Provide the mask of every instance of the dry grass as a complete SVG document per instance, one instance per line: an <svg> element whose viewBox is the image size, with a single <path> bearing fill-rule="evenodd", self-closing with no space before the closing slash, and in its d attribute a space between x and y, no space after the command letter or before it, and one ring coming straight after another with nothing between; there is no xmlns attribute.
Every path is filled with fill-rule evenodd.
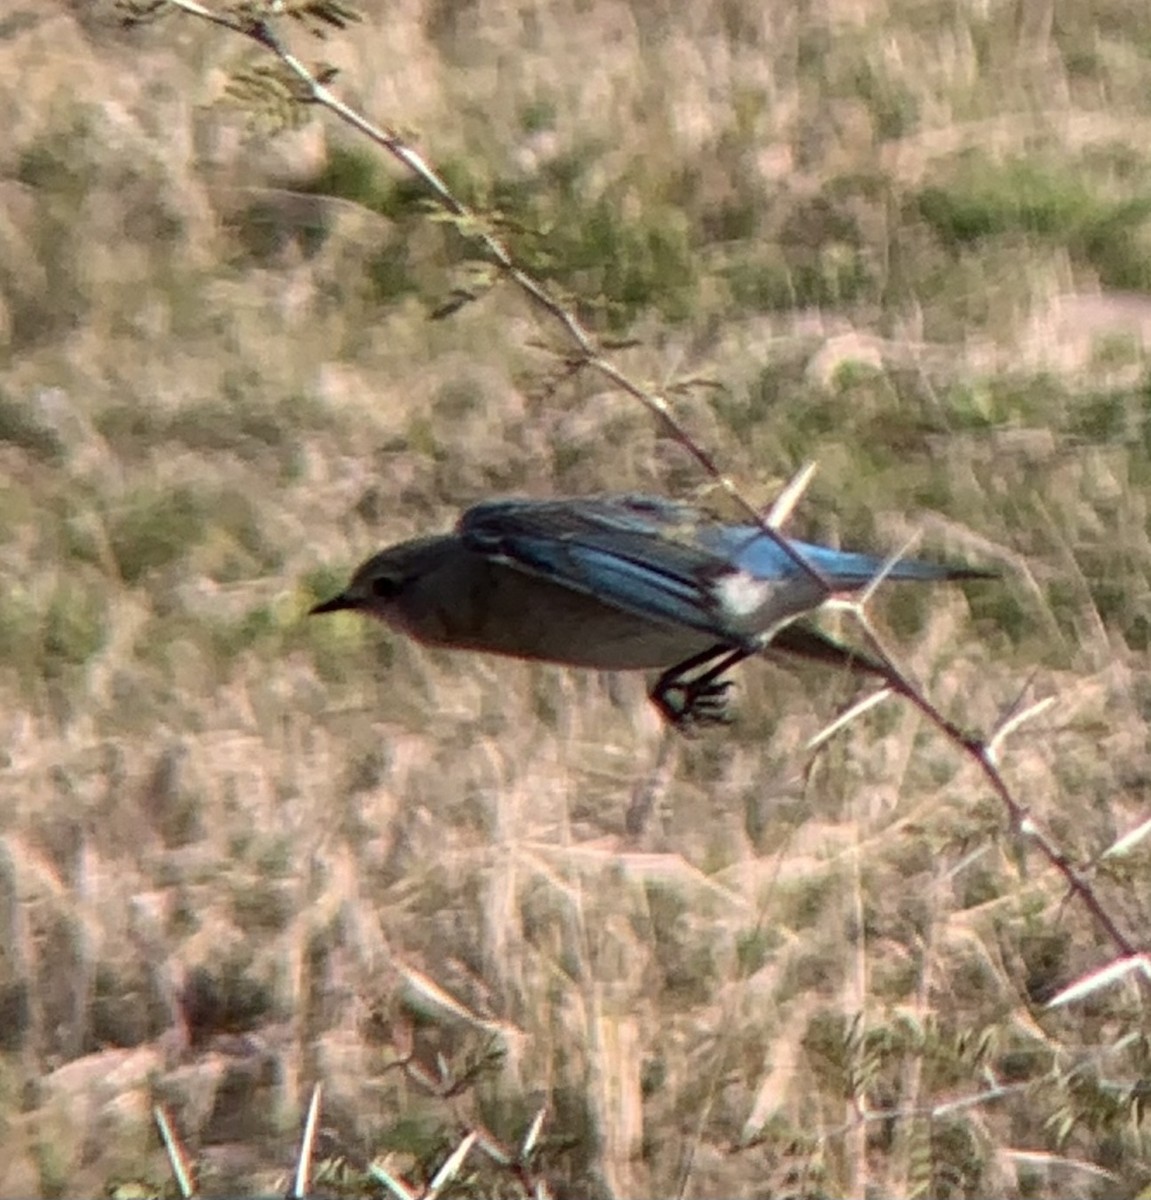
<svg viewBox="0 0 1151 1200"><path fill-rule="evenodd" d="M325 1083L326 1154L421 1177L474 1121L513 1141L546 1103L539 1172L559 1194L734 1196L1139 1196L1151 1177L1139 1092L1151 1076L1144 998L1131 983L1055 1011L1042 1002L1113 952L1006 823L979 778L906 707L882 705L812 758L805 742L857 692L839 675L754 664L740 673L740 723L720 737L665 744L640 682L425 652L351 620L304 621L307 605L378 545L449 524L460 505L492 492L693 491L702 480L639 408L584 381L547 395L535 319L503 291L441 323L428 322L464 252L372 154L321 122L278 140L245 138L239 114L215 103L243 48L175 18L125 35L104 11L20 0L0 22L0 563L0 1195L93 1194L113 1180L164 1177L149 1104L167 1102L211 1192L266 1189L287 1170L310 1083ZM458 4L403 0L367 6L368 22L324 46L351 101L412 133L465 195L551 233L521 251L597 308L590 319L643 338L620 358L641 378L719 380L678 400L685 421L758 500L812 457L821 469L796 531L889 549L920 529L931 551L1001 566L1002 584L886 598L881 609L914 675L960 723L986 731L1026 687L1059 703L1008 748L1008 781L1137 940L1151 918L1145 847L1099 863L1101 851L1148 816L1149 584L1147 383L1149 16L1135 3L934 7L909 4ZM409 1042L417 1064L463 1071L494 1044L504 1057L446 1100L394 1065ZM654 792L657 817L637 844L624 816L639 790ZM515 1190L498 1172L473 1180L469 1194Z"/></svg>

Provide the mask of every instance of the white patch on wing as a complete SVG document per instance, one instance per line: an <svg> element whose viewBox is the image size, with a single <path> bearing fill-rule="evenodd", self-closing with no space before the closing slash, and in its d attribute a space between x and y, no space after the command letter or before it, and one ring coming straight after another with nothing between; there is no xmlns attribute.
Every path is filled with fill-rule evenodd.
<svg viewBox="0 0 1151 1200"><path fill-rule="evenodd" d="M713 585L713 593L726 618L738 620L754 615L766 606L776 585L774 581L758 578L745 571L740 570L726 573L720 576Z"/></svg>

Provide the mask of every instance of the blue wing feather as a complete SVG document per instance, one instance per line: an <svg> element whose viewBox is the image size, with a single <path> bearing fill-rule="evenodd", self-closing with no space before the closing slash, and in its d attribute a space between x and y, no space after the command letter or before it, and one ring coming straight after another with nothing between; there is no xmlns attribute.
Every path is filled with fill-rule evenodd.
<svg viewBox="0 0 1151 1200"><path fill-rule="evenodd" d="M592 595L619 608L665 623L686 626L715 636L718 642L732 640L733 634L723 626L711 585L716 576L732 569L725 555L694 542L690 537L676 538L675 530L690 535L697 511L688 506L646 497L621 496L551 501L495 501L478 504L463 514L457 531L471 548L516 567Z"/></svg>
<svg viewBox="0 0 1151 1200"><path fill-rule="evenodd" d="M817 605L821 596L818 585L774 539L755 526L726 524L692 505L640 494L555 500L506 500L481 503L464 512L457 531L470 548L514 567L597 597L601 601L659 622L688 626L727 642L742 643L776 619ZM793 540L792 544L837 591L862 587L882 573L886 561L878 556L836 550ZM977 577L984 573L911 560L901 560L886 573L896 580L932 580ZM722 590L723 580L745 577L753 584L779 585L764 589L759 605L746 612L735 611Z"/></svg>

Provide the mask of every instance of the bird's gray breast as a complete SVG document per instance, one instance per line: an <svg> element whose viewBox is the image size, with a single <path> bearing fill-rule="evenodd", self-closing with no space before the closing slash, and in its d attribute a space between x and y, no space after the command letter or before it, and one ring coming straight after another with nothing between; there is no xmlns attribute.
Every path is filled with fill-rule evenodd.
<svg viewBox="0 0 1151 1200"><path fill-rule="evenodd" d="M606 670L663 669L714 645L715 639L690 628L661 622L620 608L582 590L476 555L467 573L466 627L454 630L454 644L524 658Z"/></svg>

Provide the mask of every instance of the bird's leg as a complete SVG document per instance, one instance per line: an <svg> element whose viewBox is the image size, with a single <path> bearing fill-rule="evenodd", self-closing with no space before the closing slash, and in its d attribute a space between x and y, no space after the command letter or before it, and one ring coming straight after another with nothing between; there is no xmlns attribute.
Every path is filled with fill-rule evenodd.
<svg viewBox="0 0 1151 1200"><path fill-rule="evenodd" d="M727 696L732 681L720 678L731 668L754 653L755 649L718 645L691 657L664 672L651 690L650 698L664 718L673 727L683 730L695 725L730 723ZM690 673L709 664L713 664L700 675L689 678Z"/></svg>
<svg viewBox="0 0 1151 1200"><path fill-rule="evenodd" d="M681 731L699 725L731 723L727 695L732 681L720 678L742 660L759 652L760 647L733 647L720 644L702 652L667 670L658 679L649 696L667 722ZM843 668L851 672L877 676L895 686L886 667L861 651L841 645L815 628L805 625L789 624L776 632L762 649L781 657L796 657ZM706 671L692 678L685 677L708 664L712 664Z"/></svg>

